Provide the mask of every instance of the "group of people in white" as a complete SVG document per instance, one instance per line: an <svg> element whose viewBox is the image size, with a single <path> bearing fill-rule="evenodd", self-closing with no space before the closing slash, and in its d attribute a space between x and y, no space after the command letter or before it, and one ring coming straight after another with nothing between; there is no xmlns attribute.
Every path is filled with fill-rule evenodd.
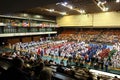
<svg viewBox="0 0 120 80"><path fill-rule="evenodd" d="M120 42L116 43L113 45L113 49L114 48L118 51L112 56L111 60L113 65L112 66L116 68L120 68L120 43L118 43Z"/></svg>
<svg viewBox="0 0 120 80"><path fill-rule="evenodd" d="M99 53L101 49L102 48L98 48L92 56L89 53L88 55L88 51L90 51L91 46L88 44L84 42L68 42L67 40L57 41L53 41L50 40L46 41L33 41L26 43L24 43L20 42L12 45L13 50L15 48L17 50L34 54L37 54L41 56L41 55L44 56L50 56L57 57L68 58L70 57L75 58L73 57L78 58L83 57L88 59L86 60L90 60L91 57L95 56L99 58L100 58ZM116 51L116 53L114 53L114 54L111 58L111 62L113 67L118 68L120 68L120 49L117 47L120 47L119 43L115 43L117 44L113 45L113 49L117 50ZM97 46L99 46L98 44Z"/></svg>

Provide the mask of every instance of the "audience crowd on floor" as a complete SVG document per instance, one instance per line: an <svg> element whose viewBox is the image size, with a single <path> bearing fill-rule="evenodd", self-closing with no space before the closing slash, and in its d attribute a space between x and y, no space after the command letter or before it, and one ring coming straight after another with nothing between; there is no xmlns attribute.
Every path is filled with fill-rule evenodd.
<svg viewBox="0 0 120 80"><path fill-rule="evenodd" d="M20 50L16 53L13 53L12 57L13 55L14 57L18 55L19 53L20 55L20 51L22 51L22 54L26 56L26 55L31 57L30 58L34 60L39 56L39 57L46 56L52 56L53 58L55 57L59 58L59 57L64 59L65 57L68 61L68 58L72 58L75 62L73 63L79 63L80 61L80 60L84 63L89 63L93 66L94 65L99 65L101 63L106 64L104 63L109 62L110 66L110 67L119 68L120 68L120 53L118 48L119 44L117 42L114 46L113 44L113 48L108 48L106 44L91 44L93 43L89 44L84 42L77 42L71 41L73 42L68 42L67 40L57 41L52 41L48 40L50 41L45 41L41 42L37 41L38 42L33 41L29 43L17 43L12 47L16 47L16 50ZM29 53L31 55L28 55ZM28 54L26 54L27 52ZM95 59L96 58L98 59ZM92 64L93 63L95 64Z"/></svg>
<svg viewBox="0 0 120 80"><path fill-rule="evenodd" d="M64 72L69 74L69 70L70 71L70 75L75 75L77 71L79 72L81 68L93 68L99 70L103 70L107 72L109 71L109 68L120 68L120 46L119 39L120 41L119 31L114 32L113 30L106 32L102 31L95 31L93 30L89 31L82 31L78 33L74 33L74 31L73 30L71 35L71 31L66 34L66 33L61 34L56 37L52 38L49 38L49 40L44 40L27 42L25 43L19 42L8 47L14 50L14 52L6 53L1 54L0 56L8 59L12 60L13 65L4 72L1 75L0 80L51 80L52 74L52 72L47 68L44 66L56 65L58 66L56 70L60 72ZM83 70L85 69L81 70L85 72L82 73L87 74L87 78L80 80L94 80L91 78L93 78L92 74L87 69ZM109 48L107 44L104 43L111 43L112 48ZM44 57L48 57L52 58L50 60L42 58ZM55 61L55 59L60 59L59 63ZM119 80L116 76L113 80ZM75 66L75 68L74 69L70 66ZM12 73L13 70L14 72L14 74L10 74ZM68 68L64 68L65 65ZM98 76L97 80L100 80ZM23 68L23 64L24 62L24 66ZM20 74L19 76L16 74Z"/></svg>

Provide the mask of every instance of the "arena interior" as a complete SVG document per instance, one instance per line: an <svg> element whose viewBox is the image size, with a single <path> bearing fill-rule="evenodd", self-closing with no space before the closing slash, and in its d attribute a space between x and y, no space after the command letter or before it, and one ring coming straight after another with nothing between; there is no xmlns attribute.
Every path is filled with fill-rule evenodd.
<svg viewBox="0 0 120 80"><path fill-rule="evenodd" d="M7 0L1 0L0 3L0 80L120 80L120 0L21 0L17 1L15 0L11 1Z"/></svg>

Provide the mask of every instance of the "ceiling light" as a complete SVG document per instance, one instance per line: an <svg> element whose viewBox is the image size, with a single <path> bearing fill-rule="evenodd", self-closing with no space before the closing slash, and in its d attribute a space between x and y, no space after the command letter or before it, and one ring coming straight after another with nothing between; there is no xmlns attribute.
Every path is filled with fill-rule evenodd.
<svg viewBox="0 0 120 80"><path fill-rule="evenodd" d="M80 12L82 14L86 13L85 10L78 10L78 12Z"/></svg>
<svg viewBox="0 0 120 80"><path fill-rule="evenodd" d="M59 5L61 3L56 3L56 5Z"/></svg>
<svg viewBox="0 0 120 80"><path fill-rule="evenodd" d="M120 0L116 0L116 3L119 3L120 1Z"/></svg>
<svg viewBox="0 0 120 80"><path fill-rule="evenodd" d="M24 13L23 13L19 15L23 17L28 17L28 14Z"/></svg>
<svg viewBox="0 0 120 80"><path fill-rule="evenodd" d="M71 5L70 5L66 2L62 2L60 3L56 3L56 5L60 5L72 10L80 12L81 14L86 13L85 10L79 10L75 8ZM59 14L66 15L66 12L62 12ZM101 3L100 2L100 4L101 4Z"/></svg>
<svg viewBox="0 0 120 80"><path fill-rule="evenodd" d="M66 12L62 12L59 14L66 15L68 14Z"/></svg>
<svg viewBox="0 0 120 80"><path fill-rule="evenodd" d="M108 2L106 1L105 1L100 4L106 4Z"/></svg>
<svg viewBox="0 0 120 80"><path fill-rule="evenodd" d="M105 4L108 2L106 0L102 1L104 0L100 1L102 0L94 0L94 1L97 5L102 11L108 11L109 8L108 7L107 9Z"/></svg>
<svg viewBox="0 0 120 80"><path fill-rule="evenodd" d="M63 3L60 5L65 6L67 6Z"/></svg>
<svg viewBox="0 0 120 80"><path fill-rule="evenodd" d="M50 9L50 12L53 12L54 10L55 9Z"/></svg>
<svg viewBox="0 0 120 80"><path fill-rule="evenodd" d="M65 2L63 3L66 5L69 3Z"/></svg>
<svg viewBox="0 0 120 80"><path fill-rule="evenodd" d="M99 1L97 4L99 6L102 2Z"/></svg>
<svg viewBox="0 0 120 80"><path fill-rule="evenodd" d="M65 6L69 3L65 2L63 3L60 4L64 6Z"/></svg>
<svg viewBox="0 0 120 80"><path fill-rule="evenodd" d="M36 18L40 18L42 16L38 15L33 16Z"/></svg>
<svg viewBox="0 0 120 80"><path fill-rule="evenodd" d="M85 10L82 10L81 13L85 13Z"/></svg>
<svg viewBox="0 0 120 80"><path fill-rule="evenodd" d="M46 9L49 10L47 11L54 12L54 9Z"/></svg>
<svg viewBox="0 0 120 80"><path fill-rule="evenodd" d="M109 8L103 8L102 10L104 11L108 11Z"/></svg>
<svg viewBox="0 0 120 80"><path fill-rule="evenodd" d="M66 6L71 9L72 9L74 8L70 5Z"/></svg>

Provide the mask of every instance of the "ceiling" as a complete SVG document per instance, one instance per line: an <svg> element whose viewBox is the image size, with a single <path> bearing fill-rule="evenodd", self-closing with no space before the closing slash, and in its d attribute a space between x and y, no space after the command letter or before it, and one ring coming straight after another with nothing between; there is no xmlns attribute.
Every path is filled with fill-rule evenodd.
<svg viewBox="0 0 120 80"><path fill-rule="evenodd" d="M21 11L28 9L33 8L40 6L48 5L49 4L56 3L62 0L0 0L0 14L6 14L13 13Z"/></svg>
<svg viewBox="0 0 120 80"><path fill-rule="evenodd" d="M99 8L101 7L98 7L96 2L99 1L104 2L102 1L106 1L105 5L104 6L109 8L108 12L109 11L120 11L120 2L118 3L114 2L117 0L13 0L13 2L11 2L7 0L3 0L3 1L4 2L0 3L0 13L5 13L20 12L28 13L33 14L45 15L52 16L58 16L62 15L58 12L65 12L70 15L74 15L79 14L81 13L76 10L85 10L86 13L95 13L104 12ZM60 4L66 2L74 8L72 9L71 9ZM53 10L55 11L51 12L45 9L55 9ZM4 5L3 4L6 4L6 6Z"/></svg>

